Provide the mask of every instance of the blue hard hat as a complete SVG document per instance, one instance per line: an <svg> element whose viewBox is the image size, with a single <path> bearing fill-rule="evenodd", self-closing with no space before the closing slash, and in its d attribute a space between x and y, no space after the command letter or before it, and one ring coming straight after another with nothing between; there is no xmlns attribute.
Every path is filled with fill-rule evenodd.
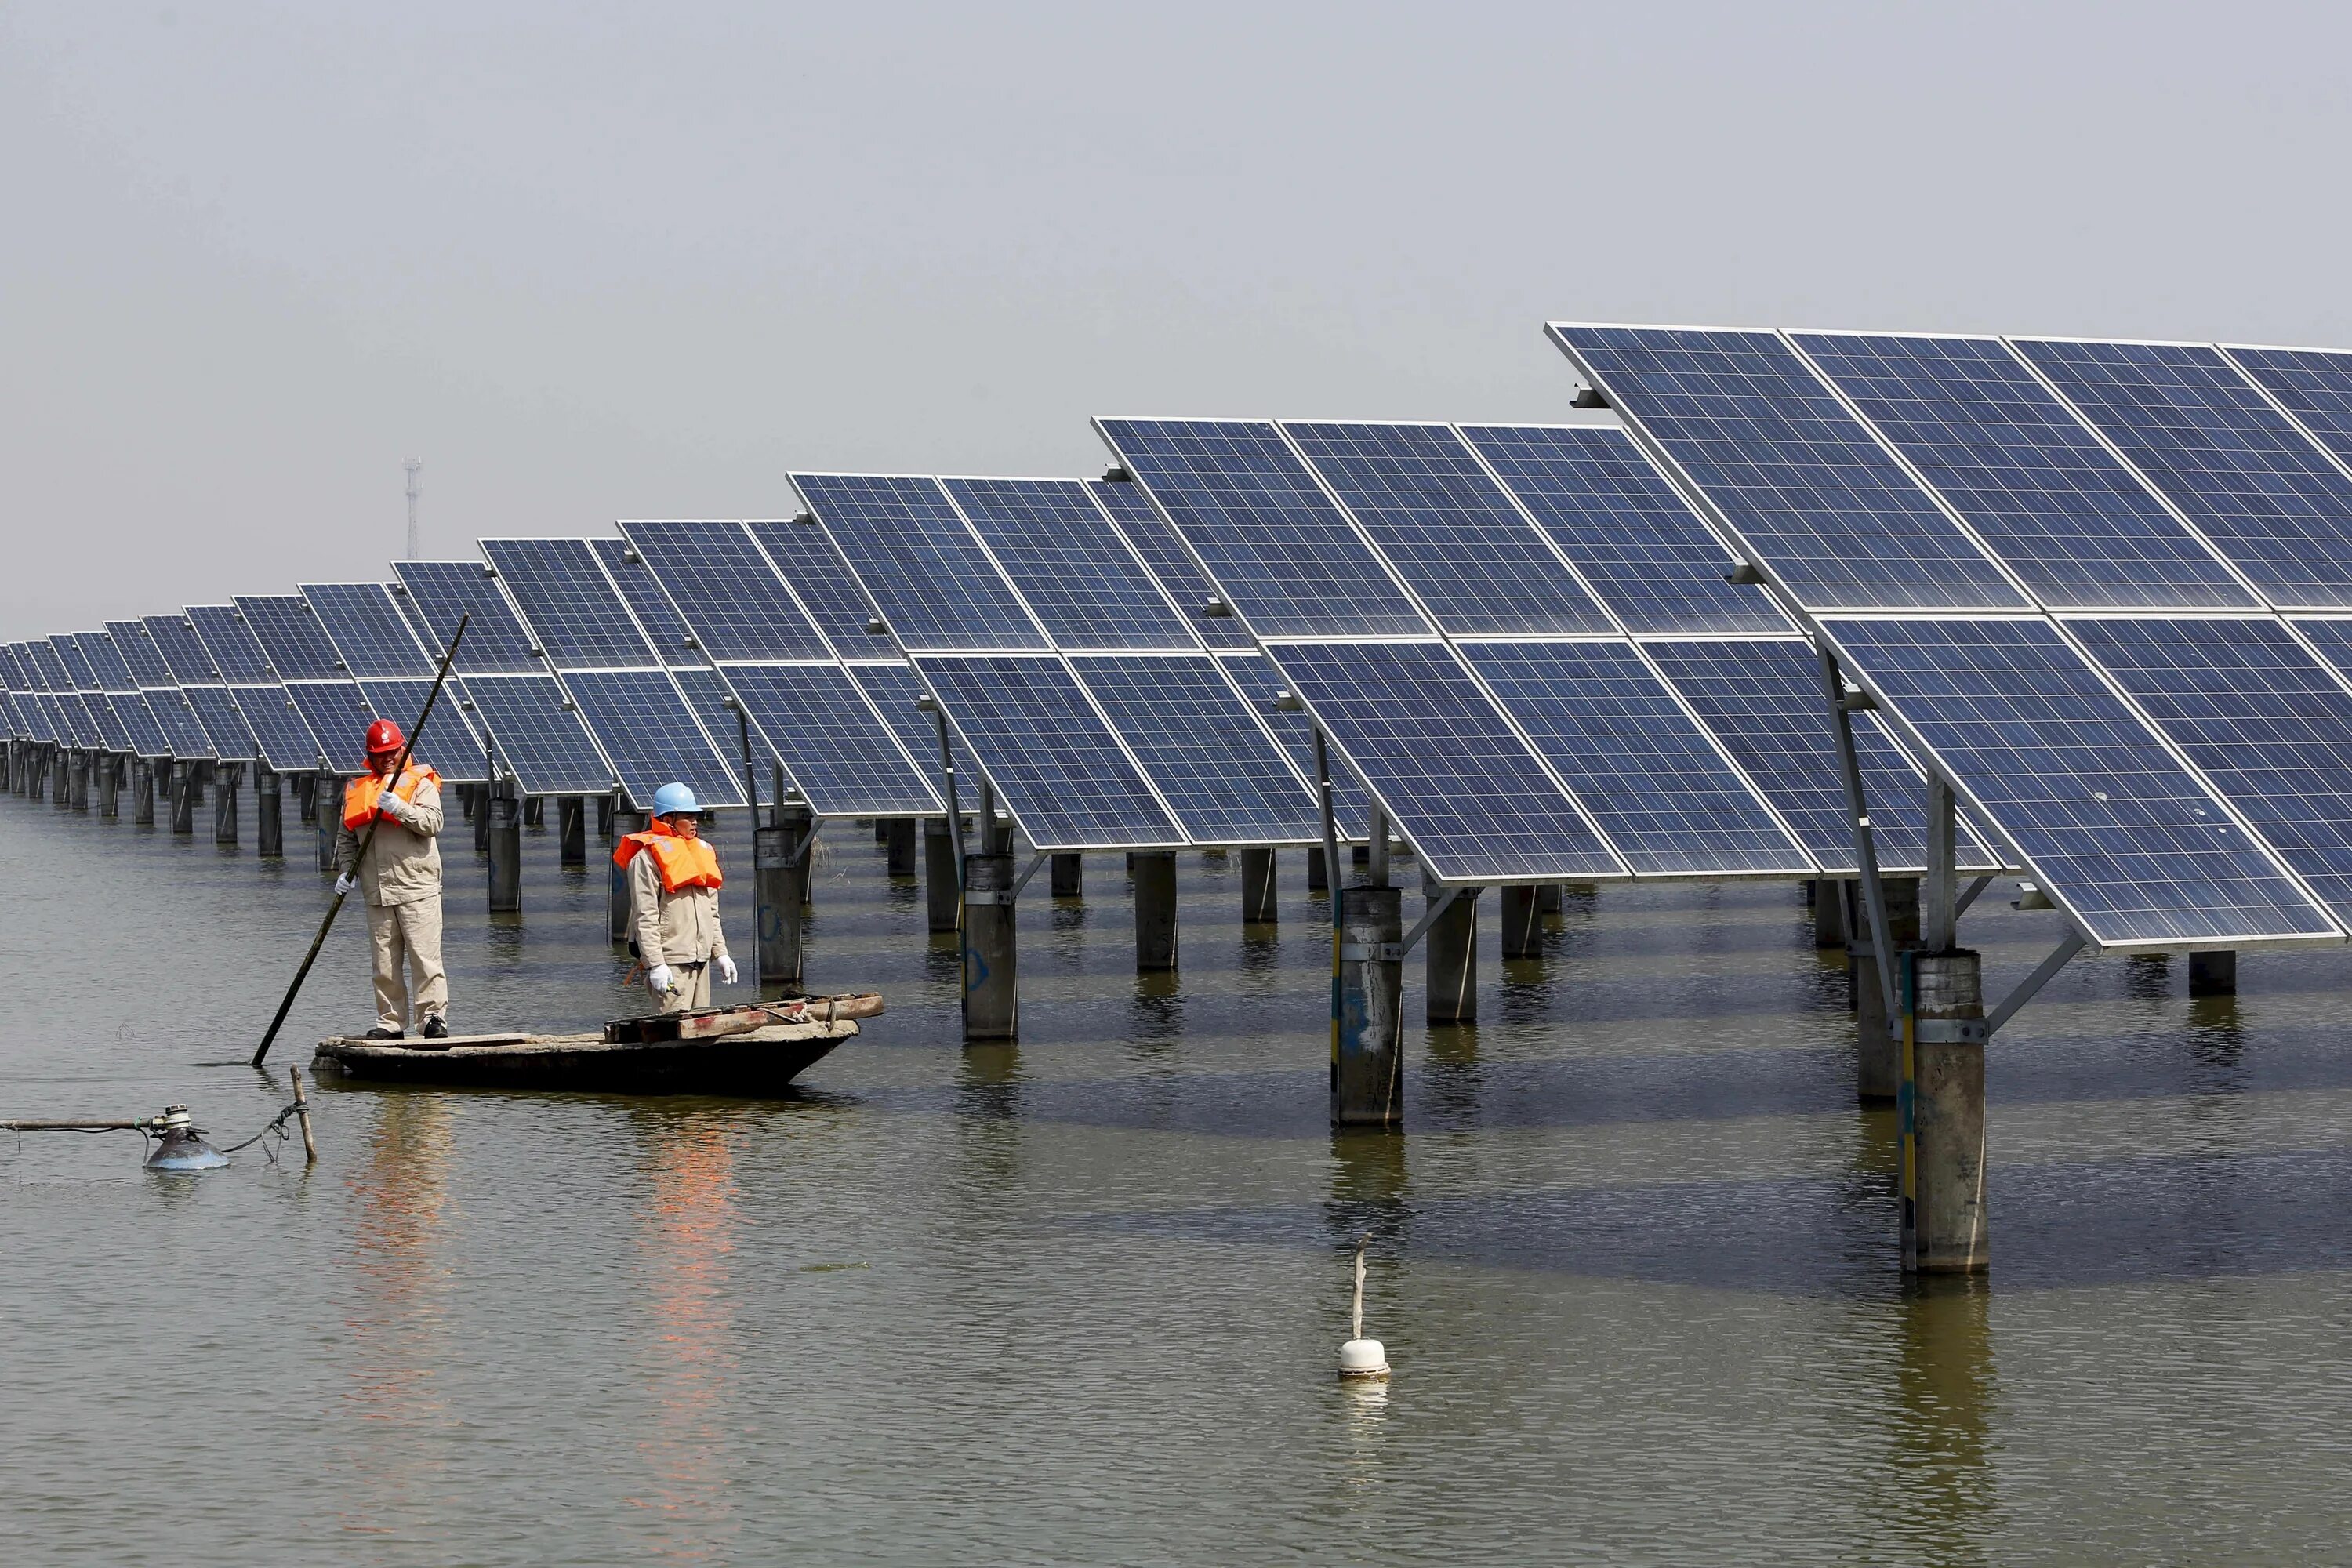
<svg viewBox="0 0 2352 1568"><path fill-rule="evenodd" d="M679 813L697 813L699 808L692 790L687 784L673 782L660 786L655 793L652 809L655 816L665 816Z"/></svg>

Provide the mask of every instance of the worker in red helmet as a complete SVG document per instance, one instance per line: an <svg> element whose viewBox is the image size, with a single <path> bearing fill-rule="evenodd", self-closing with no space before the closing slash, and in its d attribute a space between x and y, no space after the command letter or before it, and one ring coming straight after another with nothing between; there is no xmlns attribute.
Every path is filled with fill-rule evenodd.
<svg viewBox="0 0 2352 1568"><path fill-rule="evenodd" d="M369 773L351 781L345 790L334 858L337 894L361 891L367 912L379 1022L366 1036L372 1039L401 1039L406 1031L412 986L421 1035L432 1039L446 1038L447 985L442 957L441 864L436 842L444 819L437 773L406 756L406 742L396 723L379 719L367 729L364 744ZM363 856L360 845L372 822L375 827Z"/></svg>

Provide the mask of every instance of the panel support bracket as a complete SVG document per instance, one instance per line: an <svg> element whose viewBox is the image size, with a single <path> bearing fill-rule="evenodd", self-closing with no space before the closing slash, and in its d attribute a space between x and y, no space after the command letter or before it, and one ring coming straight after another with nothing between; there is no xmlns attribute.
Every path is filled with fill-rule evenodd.
<svg viewBox="0 0 2352 1568"><path fill-rule="evenodd" d="M2070 932L2041 964L2006 997L1985 1019L1985 1029L1988 1036L1999 1031L2006 1022L2039 992L2086 943L2081 933Z"/></svg>

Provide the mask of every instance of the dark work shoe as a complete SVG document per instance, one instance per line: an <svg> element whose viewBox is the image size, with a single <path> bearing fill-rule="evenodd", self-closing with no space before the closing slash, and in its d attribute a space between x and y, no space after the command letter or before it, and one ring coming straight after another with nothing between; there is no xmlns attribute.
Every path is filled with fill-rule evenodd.
<svg viewBox="0 0 2352 1568"><path fill-rule="evenodd" d="M448 1037L449 1031L445 1019L438 1016L433 1016L425 1019L422 1026L420 1033L425 1037L430 1039L443 1039Z"/></svg>
<svg viewBox="0 0 2352 1568"><path fill-rule="evenodd" d="M404 1037L404 1030L379 1026L369 1030L364 1037L373 1040L398 1040Z"/></svg>

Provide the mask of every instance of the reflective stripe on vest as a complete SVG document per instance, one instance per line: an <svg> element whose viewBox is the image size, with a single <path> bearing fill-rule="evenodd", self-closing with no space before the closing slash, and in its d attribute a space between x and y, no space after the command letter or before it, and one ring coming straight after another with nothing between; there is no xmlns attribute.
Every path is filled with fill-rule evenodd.
<svg viewBox="0 0 2352 1568"><path fill-rule="evenodd" d="M665 892L674 894L683 889L696 887L722 888L723 880L715 849L708 841L677 837L656 818L654 826L644 832L624 836L616 846L613 858L614 866L624 868L641 851L652 854Z"/></svg>
<svg viewBox="0 0 2352 1568"><path fill-rule="evenodd" d="M344 793L342 820L343 826L356 833L377 815L379 800L386 782L371 773L351 780ZM404 773L393 792L402 801L413 804L419 789L429 781L437 789L441 781L433 768L413 766Z"/></svg>

